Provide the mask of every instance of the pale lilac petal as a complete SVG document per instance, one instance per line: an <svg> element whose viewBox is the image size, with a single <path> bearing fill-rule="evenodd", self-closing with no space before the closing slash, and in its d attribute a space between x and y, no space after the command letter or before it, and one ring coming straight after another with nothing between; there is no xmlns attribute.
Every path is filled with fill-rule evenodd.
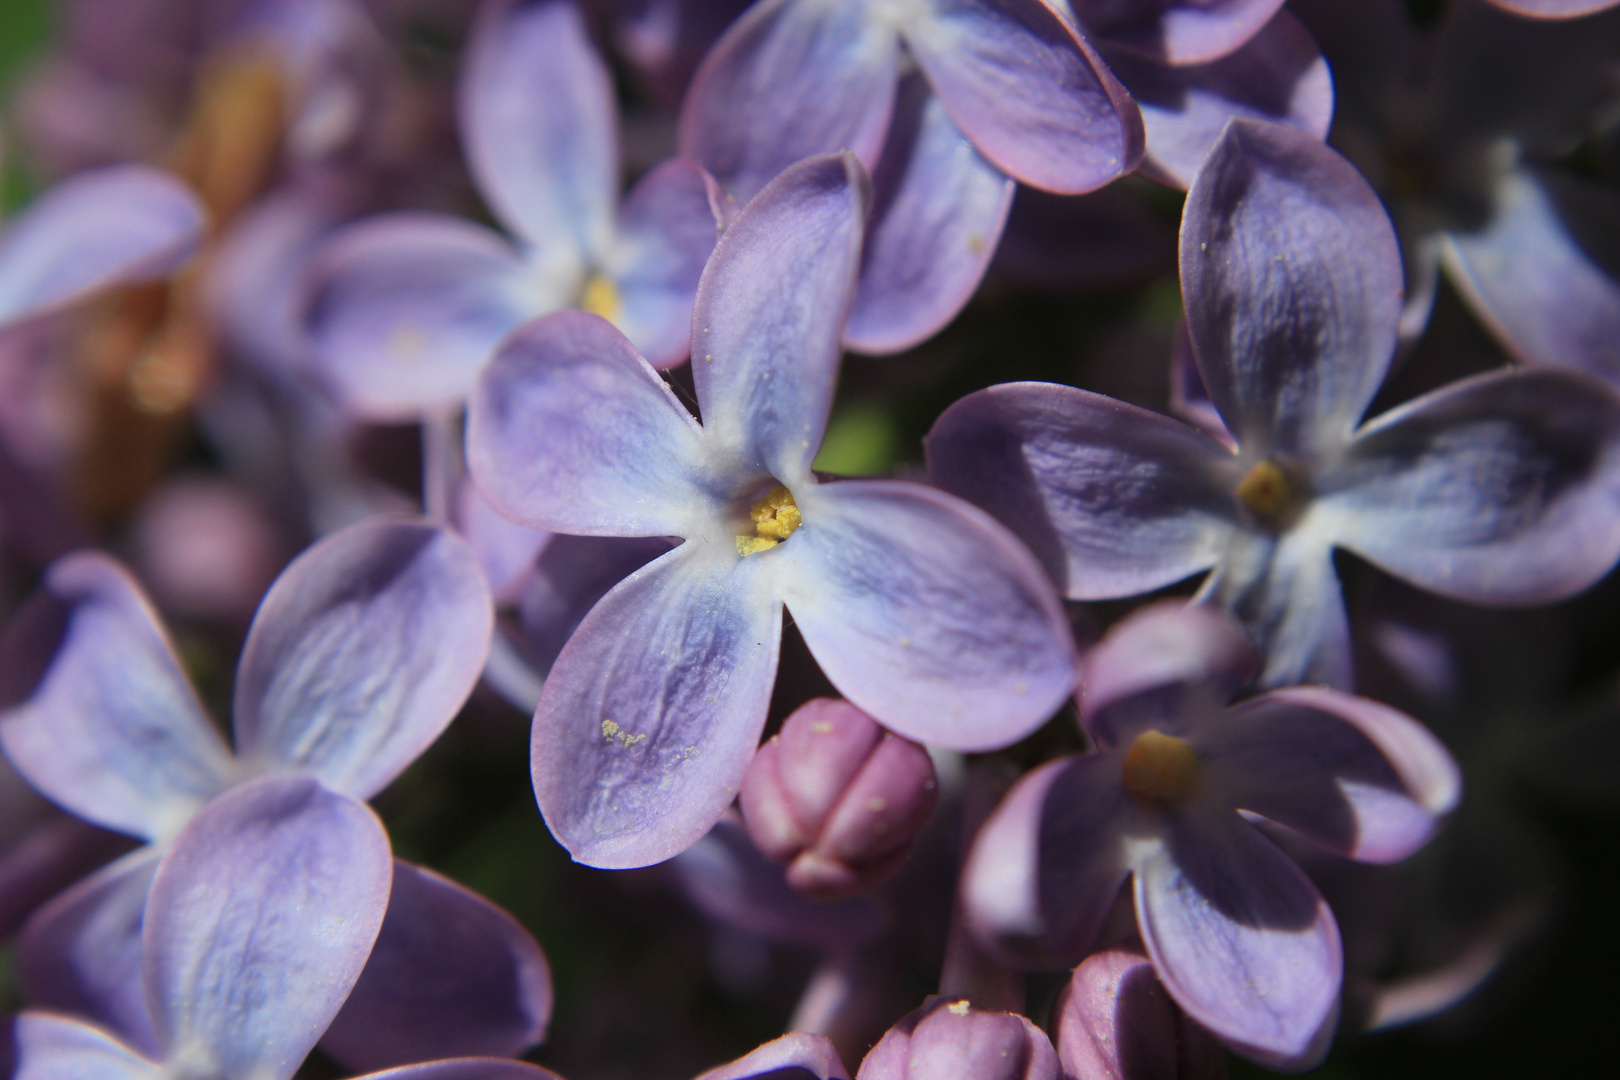
<svg viewBox="0 0 1620 1080"><path fill-rule="evenodd" d="M898 481L847 481L808 488L797 497L804 524L782 545L757 557L771 575L814 657L843 696L888 728L915 740L967 751L1009 745L1043 723L1068 695L1074 684L1074 649L1063 609L1045 573L1016 538L978 509L934 488Z"/></svg>
<svg viewBox="0 0 1620 1080"><path fill-rule="evenodd" d="M791 485L806 478L824 431L841 355L841 338L854 293L862 246L870 184L854 156L842 154L811 159L790 168L767 186L727 228L702 275L694 312L692 352L693 377L706 436L749 466Z"/></svg>
<svg viewBox="0 0 1620 1080"><path fill-rule="evenodd" d="M1461 794L1461 774L1439 740L1409 717L1377 702L1320 687L1282 689L1244 702L1196 734L1193 741L1209 771L1209 779L1238 807L1289 827L1335 852L1364 862L1385 863L1402 860L1427 842L1442 815L1454 808Z"/></svg>
<svg viewBox="0 0 1620 1080"><path fill-rule="evenodd" d="M580 253L600 251L611 233L613 210L619 188L616 108L610 73L590 41L580 9L572 0L499 0L484 7L469 44L460 93L460 126L469 167L492 210L511 230L532 244L567 246Z"/></svg>
<svg viewBox="0 0 1620 1080"><path fill-rule="evenodd" d="M147 839L167 839L201 805L231 782L235 770L229 754L201 707L148 600L130 575L111 559L97 553L81 553L58 560L47 573L43 587L13 619L5 636L0 696L9 706L0 717L0 740L13 764L43 794L87 820Z"/></svg>
<svg viewBox="0 0 1620 1080"><path fill-rule="evenodd" d="M1392 226L1376 195L1350 164L1311 135L1292 126L1233 120L1189 192L1181 230L1181 276L1189 329L1201 373L1219 411L1240 444L1252 453L1305 456L1343 444L1378 389L1393 353L1401 303L1401 262Z"/></svg>
<svg viewBox="0 0 1620 1080"><path fill-rule="evenodd" d="M669 368L686 360L690 350L693 304L700 276L719 234L712 180L690 159L672 159L651 172L629 193L619 218L618 238L604 260L618 293L619 308L612 320L656 368Z"/></svg>
<svg viewBox="0 0 1620 1080"><path fill-rule="evenodd" d="M1282 6L1283 0L1080 0L1071 0L1072 8L1084 32L1096 40L1171 64L1182 65L1206 63L1226 55L1250 40Z"/></svg>
<svg viewBox="0 0 1620 1080"><path fill-rule="evenodd" d="M780 647L781 605L767 590L760 557L737 558L729 536L717 543L692 540L632 574L605 596L584 620L553 666L534 718L530 761L539 805L551 831L579 862L608 869L644 865L667 859L695 843L732 803L762 730Z"/></svg>
<svg viewBox="0 0 1620 1080"><path fill-rule="evenodd" d="M202 235L205 211L191 191L173 176L145 166L122 165L80 174L60 183L41 195L0 237L0 325L59 308L100 289L168 274L190 255Z"/></svg>
<svg viewBox="0 0 1620 1080"><path fill-rule="evenodd" d="M457 489L452 522L472 549L498 603L510 600L512 592L523 587L524 576L537 557L553 539L554 534L518 524L498 512L475 484L465 480Z"/></svg>
<svg viewBox="0 0 1620 1080"><path fill-rule="evenodd" d="M31 1006L84 1016L118 1034L125 1043L154 1057L162 1052L151 1024L141 978L141 932L147 893L158 864L159 851L145 847L102 869L54 898L31 917L16 941L16 967L22 990Z"/></svg>
<svg viewBox="0 0 1620 1080"><path fill-rule="evenodd" d="M522 632L520 644L523 654L541 672L548 670L586 614L610 589L633 572L670 550L670 540L659 537L610 537L554 535L535 561L517 596L519 626Z"/></svg>
<svg viewBox="0 0 1620 1080"><path fill-rule="evenodd" d="M1495 212L1480 231L1445 233L1443 253L1448 270L1475 310L1515 354L1527 363L1578 368L1620 382L1620 283L1591 250L1612 260L1620 239L1620 197L1610 190L1550 173L1521 169L1509 173L1496 188Z"/></svg>
<svg viewBox="0 0 1620 1080"><path fill-rule="evenodd" d="M1129 874L1122 831L1128 806L1117 757L1093 754L1051 761L1025 775L1004 798L980 830L964 865L961 885L965 916L976 939L994 954L1023 966L1057 967L1075 963L1093 946Z"/></svg>
<svg viewBox="0 0 1620 1080"><path fill-rule="evenodd" d="M848 1073L832 1042L823 1035L799 1031L792 1031L730 1063L707 1071L699 1075L695 1080L790 1080L798 1070L804 1073L803 1080L848 1080Z"/></svg>
<svg viewBox="0 0 1620 1080"><path fill-rule="evenodd" d="M253 781L220 797L191 821L165 856L150 890L143 939L143 976L152 1017L169 1067L182 1075L248 1076L289 1080L337 1012L363 968L387 907L391 867L388 838L367 806L329 790L311 777L279 776Z"/></svg>
<svg viewBox="0 0 1620 1080"><path fill-rule="evenodd" d="M476 894L432 872L396 858L387 912L376 942L357 983L320 1042L321 1048L352 1070L370 1070L436 1058L471 1056L518 1056L544 1039L552 1005L551 979L545 955L530 934L507 913Z"/></svg>
<svg viewBox="0 0 1620 1080"><path fill-rule="evenodd" d="M1136 105L1091 47L1049 6L1039 0L928 0L926 16L909 19L905 27L906 42L958 127L993 164L1020 181L1057 193L1078 194L1098 188L1135 167L1144 149L1142 123Z"/></svg>
<svg viewBox="0 0 1620 1080"><path fill-rule="evenodd" d="M939 100L916 75L902 83L891 135L873 172L874 202L857 292L844 339L849 348L867 354L895 353L921 342L947 325L973 295L996 249L1017 184L984 159L953 123Z"/></svg>
<svg viewBox="0 0 1620 1080"><path fill-rule="evenodd" d="M1537 604L1572 596L1605 575L1620 556L1620 400L1609 385L1572 371L1542 370L1489 373L1447 386L1379 417L1362 431L1331 482L1335 490L1320 499L1335 540L1423 589L1475 603Z"/></svg>
<svg viewBox="0 0 1620 1080"><path fill-rule="evenodd" d="M1147 142L1141 170L1153 177L1182 188L1189 187L1204 159L1217 143L1228 120L1237 116L1289 124L1322 139L1326 136L1333 114L1333 86L1327 63L1299 20L1283 11L1235 52L1209 63L1193 67L1170 68L1127 57L1110 57L1110 62L1142 110Z"/></svg>
<svg viewBox="0 0 1620 1080"><path fill-rule="evenodd" d="M1232 452L1202 433L1173 419L1100 395L1056 384L1016 383L993 387L965 397L943 413L926 439L929 481L988 510L1035 552L1064 593L1072 599L1103 599L1151 591L1209 568L1221 558L1239 513L1231 491L1241 478Z"/></svg>
<svg viewBox="0 0 1620 1080"><path fill-rule="evenodd" d="M716 496L703 490L709 469L700 427L661 378L607 321L585 312L562 312L527 325L507 342L475 390L469 406L467 449L469 473L498 510L530 526L559 532L615 536L687 536L703 526Z"/></svg>
<svg viewBox="0 0 1620 1080"><path fill-rule="evenodd" d="M243 650L237 674L234 723L240 756L247 765L268 772L291 768L309 771L335 789L365 800L383 788L443 731L472 691L487 656L494 622L488 587L470 549L450 531L425 522L372 519L327 538L306 551L282 573L261 604Z"/></svg>
<svg viewBox="0 0 1620 1080"><path fill-rule="evenodd" d="M1338 929L1325 902L1297 866L1236 814L1211 815L1195 805L1171 827L1163 849L1144 861L1135 876L1135 899L1140 931L1160 978L1173 999L1197 1021L1238 1052L1263 1063L1299 1070L1320 1061L1335 1021L1344 966Z"/></svg>
<svg viewBox="0 0 1620 1080"><path fill-rule="evenodd" d="M1327 527L1306 520L1278 541L1260 533L1238 534L1226 559L1199 593L1205 600L1235 616L1244 626L1264 661L1258 684L1266 689L1314 682L1348 690L1354 679L1348 623L1341 590L1332 559L1332 539Z"/></svg>
<svg viewBox="0 0 1620 1080"><path fill-rule="evenodd" d="M20 1014L15 1023L18 1061L15 1080L155 1080L166 1075L161 1066L134 1052L100 1029L67 1017L31 1011Z"/></svg>
<svg viewBox="0 0 1620 1080"><path fill-rule="evenodd" d="M862 3L804 3L799 0L762 0L751 7L710 50L688 90L680 120L679 152L704 164L739 205L748 202L775 177L797 161L816 155L849 149L867 165L876 161L887 130L893 101L899 46L895 28Z"/></svg>
<svg viewBox="0 0 1620 1080"><path fill-rule="evenodd" d="M316 250L306 271L304 321L311 370L354 414L372 421L400 421L459 407L504 336L526 318L561 305L563 296L549 296L508 241L487 229L452 217L413 212L374 217L338 232Z"/></svg>
<svg viewBox="0 0 1620 1080"><path fill-rule="evenodd" d="M1531 17L1555 19L1574 18L1594 13L1615 5L1619 0L1489 0L1506 10Z"/></svg>
<svg viewBox="0 0 1620 1080"><path fill-rule="evenodd" d="M563 1080L558 1075L549 1070L527 1062L491 1057L466 1057L424 1062L366 1074L361 1080Z"/></svg>

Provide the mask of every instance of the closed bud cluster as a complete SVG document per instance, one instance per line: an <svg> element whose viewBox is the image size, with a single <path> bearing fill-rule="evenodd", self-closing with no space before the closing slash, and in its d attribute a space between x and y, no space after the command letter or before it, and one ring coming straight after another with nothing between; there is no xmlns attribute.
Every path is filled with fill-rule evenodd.
<svg viewBox="0 0 1620 1080"><path fill-rule="evenodd" d="M788 864L787 881L797 890L816 899L836 900L862 893L889 877L903 861L937 801L937 781L932 763L923 746L888 732L855 706L841 700L815 699L789 715L780 732L759 749L741 783L741 806L751 838L769 858Z"/></svg>

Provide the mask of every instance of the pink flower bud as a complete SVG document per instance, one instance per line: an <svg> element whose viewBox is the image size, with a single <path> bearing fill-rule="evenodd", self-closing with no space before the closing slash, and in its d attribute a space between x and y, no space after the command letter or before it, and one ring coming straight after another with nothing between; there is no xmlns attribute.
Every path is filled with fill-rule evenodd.
<svg viewBox="0 0 1620 1080"><path fill-rule="evenodd" d="M1075 971L1054 1009L1059 1057L1066 1080L1224 1080L1227 1074L1226 1053L1217 1041L1183 1013L1168 997L1147 957L1133 949L1112 949L1089 956Z"/></svg>
<svg viewBox="0 0 1620 1080"><path fill-rule="evenodd" d="M903 861L937 801L937 782L932 763L922 746L888 732L854 706L842 700L816 698L789 715L780 732L759 749L742 781L741 805L750 835L760 850L775 861L788 863L787 880L795 889L816 899L842 899L870 889L893 873Z"/></svg>
<svg viewBox="0 0 1620 1080"><path fill-rule="evenodd" d="M938 998L908 1016L888 1031L864 1059L855 1080L1059 1080L1058 1057L1046 1035L1028 1020L1017 1014L979 1010L964 999Z"/></svg>

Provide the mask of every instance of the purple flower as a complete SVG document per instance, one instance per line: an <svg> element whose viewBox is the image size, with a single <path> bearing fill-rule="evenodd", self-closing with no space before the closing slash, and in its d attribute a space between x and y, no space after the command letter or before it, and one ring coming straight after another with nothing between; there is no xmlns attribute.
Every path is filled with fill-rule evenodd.
<svg viewBox="0 0 1620 1080"><path fill-rule="evenodd" d="M1016 180L1069 195L1094 190L1135 167L1142 150L1141 118L1124 90L1091 48L1053 8L1040 0L761 0L731 26L699 68L683 107L679 147L711 171L737 203L747 202L784 168L811 155L850 149L872 173L875 195L861 278L844 337L852 349L872 353L898 352L932 335L953 318L975 289L1001 236Z"/></svg>
<svg viewBox="0 0 1620 1080"><path fill-rule="evenodd" d="M704 1072L695 1080L817 1080L848 1080L848 1074L833 1044L822 1035L794 1031L760 1047L734 1062Z"/></svg>
<svg viewBox="0 0 1620 1080"><path fill-rule="evenodd" d="M627 577L597 604L557 658L534 717L532 762L537 798L551 830L578 860L597 866L635 866L667 859L700 838L732 801L760 737L776 669L784 603L819 663L847 699L907 737L968 749L1005 745L1043 722L1073 683L1072 648L1063 612L1038 566L1012 536L966 503L920 485L886 481L819 482L810 469L825 427L863 235L865 182L857 160L847 154L811 159L771 183L731 224L705 270L694 311L694 375L701 426L622 335L594 315L564 312L532 324L511 337L481 381L469 411L469 464L474 480L498 508L526 524L575 534L681 537L684 543Z"/></svg>
<svg viewBox="0 0 1620 1080"><path fill-rule="evenodd" d="M1029 963L1074 962L1089 951L1127 878L1132 880L1138 927L1166 991L1187 1013L1237 1051L1262 1062L1301 1068L1324 1053L1337 1011L1342 969L1340 938L1331 913L1303 873L1246 818L1257 815L1359 862L1399 861L1423 844L1459 796L1460 774L1442 746L1417 723L1383 705L1324 688L1281 689L1228 707L1227 700L1253 675L1255 658L1234 623L1206 608L1160 605L1129 617L1085 658L1080 721L1098 751L1047 763L1021 779L981 830L963 871L963 897L970 924L987 946Z"/></svg>
<svg viewBox="0 0 1620 1080"><path fill-rule="evenodd" d="M1223 1047L1170 1001L1148 958L1135 948L1113 948L1093 954L1078 965L1053 1007L1056 1047L1064 1076L1073 1080L1226 1080L1228 1063Z"/></svg>
<svg viewBox="0 0 1620 1080"><path fill-rule="evenodd" d="M487 653L491 620L487 587L470 553L451 533L425 523L372 521L326 539L292 562L268 592L248 634L235 684L236 756L228 751L202 710L150 605L133 580L111 560L92 552L66 557L50 567L43 590L14 619L6 638L0 743L24 777L61 806L97 824L142 838L148 844L59 896L31 919L18 942L18 963L31 1002L94 1016L146 1051L158 1052L165 1036L140 995L141 933L148 888L178 833L207 808L258 777L314 778L325 798L346 800L370 819L360 802L383 788L438 736L470 693ZM539 947L510 917L468 891L402 862L396 871L375 960L327 1037L331 1052L360 1069L398 1063L416 1052L519 1052L541 1036L550 1010L549 976Z"/></svg>
<svg viewBox="0 0 1620 1080"><path fill-rule="evenodd" d="M977 1009L969 1001L940 997L907 1016L889 1030L864 1058L855 1080L1059 1080L1058 1058L1047 1036L1028 1019L1018 1014Z"/></svg>
<svg viewBox="0 0 1620 1080"><path fill-rule="evenodd" d="M609 318L661 367L678 363L688 355L692 294L717 232L707 177L694 162L673 159L648 174L616 209L619 180L615 106L610 74L589 40L580 13L570 0L489 0L473 33L461 85L461 125L467 160L493 214L519 241L458 218L438 214L402 213L373 218L337 234L311 260L305 323L317 372L356 414L374 420L416 419L459 408L503 336L530 318L577 304Z"/></svg>
<svg viewBox="0 0 1620 1080"><path fill-rule="evenodd" d="M1497 372L1456 383L1357 426L1389 367L1401 304L1399 258L1389 221L1368 185L1342 158L1296 128L1235 120L1189 193L1181 234L1181 276L1194 359L1235 446L1168 418L1085 391L1034 382L991 387L954 404L928 437L931 480L991 511L1029 543L1072 599L1100 599L1148 592L1212 568L1202 596L1240 618L1267 659L1261 682L1269 687L1314 681L1347 687L1351 679L1348 631L1331 552L1343 546L1424 589L1476 603L1536 605L1569 596L1594 583L1620 558L1620 401L1605 385L1571 372Z"/></svg>

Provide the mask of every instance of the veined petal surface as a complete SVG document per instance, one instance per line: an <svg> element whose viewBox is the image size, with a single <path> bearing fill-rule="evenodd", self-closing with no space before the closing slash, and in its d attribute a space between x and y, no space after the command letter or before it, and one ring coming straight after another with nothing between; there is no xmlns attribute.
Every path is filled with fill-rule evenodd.
<svg viewBox="0 0 1620 1080"><path fill-rule="evenodd" d="M620 215L616 240L604 258L618 294L619 309L612 319L655 368L669 368L687 359L690 349L693 304L699 280L718 235L711 178L692 160L678 158L664 163L644 177L628 195Z"/></svg>

